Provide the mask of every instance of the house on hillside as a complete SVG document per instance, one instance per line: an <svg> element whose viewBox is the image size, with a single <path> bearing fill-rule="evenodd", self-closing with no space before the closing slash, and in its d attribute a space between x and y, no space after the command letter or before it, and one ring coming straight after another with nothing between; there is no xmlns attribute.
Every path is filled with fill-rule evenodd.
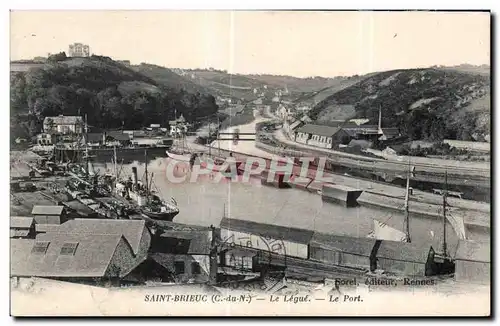
<svg viewBox="0 0 500 326"><path fill-rule="evenodd" d="M307 124L299 128L298 128L295 134L295 141L299 143L324 148L331 149L337 147L341 144L347 145L351 140L350 134L341 128L321 125Z"/></svg>
<svg viewBox="0 0 500 326"><path fill-rule="evenodd" d="M169 132L172 137L175 136L184 134L187 132L188 128L186 121L182 114L181 113L180 117L174 120L169 121L170 130Z"/></svg>
<svg viewBox="0 0 500 326"><path fill-rule="evenodd" d="M291 112L290 108L287 107L281 104L277 107L276 111L276 116L280 118L280 119L284 121L288 119L289 116L291 116Z"/></svg>
<svg viewBox="0 0 500 326"><path fill-rule="evenodd" d="M84 126L84 122L82 116L69 116L59 115L61 116L49 117L45 117L43 124L43 132L50 134L69 134L74 133L79 134L83 133Z"/></svg>

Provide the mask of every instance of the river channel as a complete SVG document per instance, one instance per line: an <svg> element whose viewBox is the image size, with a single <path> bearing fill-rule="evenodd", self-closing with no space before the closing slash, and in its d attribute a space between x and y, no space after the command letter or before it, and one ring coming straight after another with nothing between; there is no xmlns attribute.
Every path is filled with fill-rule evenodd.
<svg viewBox="0 0 500 326"><path fill-rule="evenodd" d="M298 189L280 189L261 185L260 180L251 178L250 182L218 180L215 175L197 179L196 182L190 182L188 164L171 162L169 158L158 158L148 163L148 172L153 174L153 189L157 189L160 195L166 199L173 197L177 201L180 211L173 221L204 226L218 226L223 216L236 219L241 219L270 224L307 229L334 234L358 237L366 237L373 229L373 218L402 231L404 217L402 213L396 213L374 208L363 207L347 208L337 204L322 201L321 196L317 194ZM441 219L413 215L410 220L410 229L413 244L432 244L436 250L441 250L443 227ZM138 168L139 179L144 175L144 162L136 162L120 166L120 177L129 177L133 165ZM467 237L471 240L489 240L489 232L484 229L467 228ZM176 183L167 177L167 164L178 167L176 174L188 176L184 182ZM450 224L447 225L447 240L450 252L455 250L458 239ZM110 162L95 165L101 172L113 170Z"/></svg>

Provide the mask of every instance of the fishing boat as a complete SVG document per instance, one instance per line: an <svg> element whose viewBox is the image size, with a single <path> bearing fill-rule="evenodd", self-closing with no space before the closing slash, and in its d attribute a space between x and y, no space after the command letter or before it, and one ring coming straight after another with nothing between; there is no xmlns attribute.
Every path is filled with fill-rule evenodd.
<svg viewBox="0 0 500 326"><path fill-rule="evenodd" d="M137 167L132 167L132 176L126 181L121 181L116 178L115 189L115 194L118 195L132 203L140 213L152 219L168 221L172 221L175 216L180 212L176 202L172 197L170 203L162 199L151 189L152 185L153 175L150 176L147 170L147 153L145 150L145 181L144 183L138 180L137 173Z"/></svg>

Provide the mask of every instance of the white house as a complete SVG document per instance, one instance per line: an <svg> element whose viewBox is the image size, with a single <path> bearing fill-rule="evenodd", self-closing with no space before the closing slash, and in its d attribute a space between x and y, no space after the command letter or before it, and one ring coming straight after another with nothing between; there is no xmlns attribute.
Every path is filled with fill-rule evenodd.
<svg viewBox="0 0 500 326"><path fill-rule="evenodd" d="M83 132L84 122L82 116L69 116L59 115L61 116L49 117L45 117L43 124L43 129L45 133L54 134L66 134L75 133L79 134Z"/></svg>

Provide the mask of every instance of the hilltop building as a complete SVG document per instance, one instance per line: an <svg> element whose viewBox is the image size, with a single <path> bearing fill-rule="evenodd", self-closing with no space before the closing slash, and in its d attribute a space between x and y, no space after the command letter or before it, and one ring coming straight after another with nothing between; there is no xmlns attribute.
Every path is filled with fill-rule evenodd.
<svg viewBox="0 0 500 326"><path fill-rule="evenodd" d="M69 48L68 55L70 57L89 57L90 55L90 49L89 45L84 44L80 43L69 44Z"/></svg>

